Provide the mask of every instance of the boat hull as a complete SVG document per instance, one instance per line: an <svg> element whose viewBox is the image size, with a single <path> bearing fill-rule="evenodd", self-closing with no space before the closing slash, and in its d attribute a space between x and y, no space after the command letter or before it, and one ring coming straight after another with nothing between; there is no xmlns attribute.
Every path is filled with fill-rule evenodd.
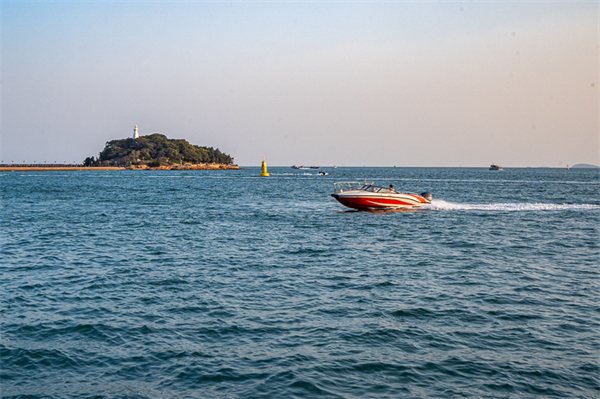
<svg viewBox="0 0 600 399"><path fill-rule="evenodd" d="M350 208L360 210L385 209L403 209L418 208L424 205L430 204L430 201L420 196L411 194L388 194L366 193L358 192L360 193L347 193L331 194L335 199L343 205Z"/></svg>

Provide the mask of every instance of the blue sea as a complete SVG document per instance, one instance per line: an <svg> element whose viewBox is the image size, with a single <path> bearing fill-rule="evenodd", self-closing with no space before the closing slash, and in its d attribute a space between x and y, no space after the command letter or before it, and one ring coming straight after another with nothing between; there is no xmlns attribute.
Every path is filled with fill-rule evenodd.
<svg viewBox="0 0 600 399"><path fill-rule="evenodd" d="M317 171L270 167L270 178L259 178L259 167L236 171L142 171L0 172L0 397L9 398L599 398L600 394L600 171L586 169L507 169L500 173L479 168L321 168L330 175L319 176ZM330 196L335 181L366 181L400 190L433 193L433 204L423 209L399 212L356 212L343 207Z"/></svg>

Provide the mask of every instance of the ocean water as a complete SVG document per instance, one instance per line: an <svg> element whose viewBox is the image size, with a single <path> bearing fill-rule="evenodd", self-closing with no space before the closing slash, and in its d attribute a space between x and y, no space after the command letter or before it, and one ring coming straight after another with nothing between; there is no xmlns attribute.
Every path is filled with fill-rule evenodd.
<svg viewBox="0 0 600 399"><path fill-rule="evenodd" d="M513 169L497 172L474 168L323 168L329 176L317 176L317 171L270 167L271 178L258 178L259 168L236 171L9 172L0 174L0 394L2 398L595 398L600 396L600 311L599 280L600 174L597 170ZM358 212L346 209L330 196L335 181L366 180L404 190L433 192L434 204L418 211Z"/></svg>

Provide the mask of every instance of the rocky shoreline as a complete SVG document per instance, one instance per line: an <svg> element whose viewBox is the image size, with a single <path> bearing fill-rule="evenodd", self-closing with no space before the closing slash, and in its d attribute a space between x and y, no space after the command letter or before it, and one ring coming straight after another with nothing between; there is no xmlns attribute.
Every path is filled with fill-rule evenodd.
<svg viewBox="0 0 600 399"><path fill-rule="evenodd" d="M133 170L239 170L239 166L232 164L205 163L197 164L189 164L182 164L184 165L176 164L154 167L150 167L146 165L132 165L126 168L128 169Z"/></svg>

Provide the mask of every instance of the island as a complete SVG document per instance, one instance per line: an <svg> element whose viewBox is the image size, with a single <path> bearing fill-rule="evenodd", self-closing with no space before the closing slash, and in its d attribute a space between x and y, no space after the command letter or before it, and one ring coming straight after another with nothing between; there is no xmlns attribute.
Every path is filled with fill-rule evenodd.
<svg viewBox="0 0 600 399"><path fill-rule="evenodd" d="M104 148L97 158L89 157L82 162L85 167L120 167L130 169L176 170L205 170L228 169L240 169L234 164L231 156L211 147L204 147L190 144L186 139L170 139L162 134L155 133L150 135L124 139L113 140L106 143Z"/></svg>
<svg viewBox="0 0 600 399"><path fill-rule="evenodd" d="M582 163L580 164L576 164L572 166L571 167L571 168L578 169L598 169L599 167L595 165Z"/></svg>

